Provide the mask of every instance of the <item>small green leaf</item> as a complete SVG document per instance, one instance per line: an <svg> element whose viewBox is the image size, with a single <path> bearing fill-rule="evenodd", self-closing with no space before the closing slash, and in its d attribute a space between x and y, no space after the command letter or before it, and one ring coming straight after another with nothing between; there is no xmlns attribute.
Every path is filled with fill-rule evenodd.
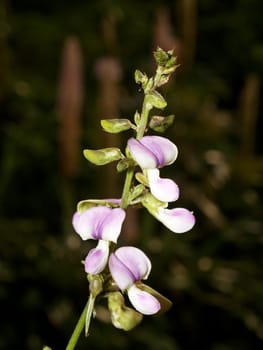
<svg viewBox="0 0 263 350"><path fill-rule="evenodd" d="M173 123L174 119L174 115L170 115L166 117L160 116L153 116L150 121L149 123L149 127L154 130L158 132L163 132L167 130Z"/></svg>
<svg viewBox="0 0 263 350"><path fill-rule="evenodd" d="M146 96L147 96L147 103L149 103L154 107L161 109L165 108L167 104L167 103L164 98L160 93L155 90L151 90Z"/></svg>
<svg viewBox="0 0 263 350"><path fill-rule="evenodd" d="M103 129L107 132L112 133L119 133L123 131L125 131L133 127L132 123L127 119L105 119L101 120L101 125Z"/></svg>
<svg viewBox="0 0 263 350"><path fill-rule="evenodd" d="M112 147L110 148L106 148L98 150L94 150L86 149L82 152L87 160L96 165L102 165L110 163L117 160L121 159L123 156L119 148Z"/></svg>

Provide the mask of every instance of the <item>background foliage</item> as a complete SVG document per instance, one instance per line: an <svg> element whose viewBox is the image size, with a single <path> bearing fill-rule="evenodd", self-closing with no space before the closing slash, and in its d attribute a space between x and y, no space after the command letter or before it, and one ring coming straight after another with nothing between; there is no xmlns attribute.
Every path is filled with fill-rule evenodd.
<svg viewBox="0 0 263 350"><path fill-rule="evenodd" d="M194 210L197 218L197 226L185 235L175 235L162 227L144 211L132 212L123 234L122 243L139 244L152 259L153 267L150 284L175 302L169 313L159 317L145 318L142 325L126 334L108 325L103 303L97 311L98 320L93 321L89 339L82 338L77 349L143 349L184 350L196 348L214 350L261 349L263 344L262 205L262 96L261 79L263 68L262 19L263 3L259 0L234 0L226 2L212 0L120 1L57 1L5 0L0 4L0 102L1 106L0 143L0 296L1 308L0 349L40 349L44 343L56 349L64 349L87 298L88 288L80 261L93 243L80 241L71 226L71 217L78 200L95 197L119 196L124 175L111 176L112 167L96 168L86 162L81 152L84 147L96 148L123 144L124 138L107 138L99 128L99 119L107 117L122 116L132 118L135 110L139 109L142 97L133 79L135 68L153 73L152 52L158 45L165 49L174 48L181 66L175 77L162 92L169 102L165 114L174 113L176 118L167 135L179 146L180 154L174 166L166 170L179 184L182 193L177 205Z"/></svg>

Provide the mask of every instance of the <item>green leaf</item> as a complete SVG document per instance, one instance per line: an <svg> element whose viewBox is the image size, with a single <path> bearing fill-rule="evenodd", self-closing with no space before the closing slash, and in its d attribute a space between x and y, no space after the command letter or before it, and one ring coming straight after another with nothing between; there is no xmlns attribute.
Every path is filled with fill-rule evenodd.
<svg viewBox="0 0 263 350"><path fill-rule="evenodd" d="M121 152L119 148L112 147L110 148L106 148L98 150L94 150L86 149L82 152L87 160L96 165L102 165L107 164L120 159L124 157Z"/></svg>
<svg viewBox="0 0 263 350"><path fill-rule="evenodd" d="M127 119L105 119L101 120L101 125L103 129L107 132L112 133L117 133L128 130L129 129L133 127L136 127Z"/></svg>

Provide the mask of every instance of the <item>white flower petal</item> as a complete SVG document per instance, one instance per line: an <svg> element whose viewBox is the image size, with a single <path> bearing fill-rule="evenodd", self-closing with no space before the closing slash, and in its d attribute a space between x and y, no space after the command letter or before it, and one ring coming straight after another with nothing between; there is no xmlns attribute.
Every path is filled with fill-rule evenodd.
<svg viewBox="0 0 263 350"><path fill-rule="evenodd" d="M165 209L160 207L158 211L155 215L157 219L163 223L163 225L170 229L172 231L176 233L183 233L188 231L191 230L195 223L195 218L192 212L184 208Z"/></svg>
<svg viewBox="0 0 263 350"><path fill-rule="evenodd" d="M111 241L116 242L120 233L122 224L124 220L125 216L125 212L123 209L119 208L112 209L105 206L95 206L81 213L77 212L74 214L72 223L75 230L80 236L83 240L92 239L98 240L102 239Z"/></svg>
<svg viewBox="0 0 263 350"><path fill-rule="evenodd" d="M129 299L131 303L134 307L136 310L145 315L151 315L157 313L160 309L161 307L159 301L153 296L149 293L140 289L134 284L127 291Z"/></svg>
<svg viewBox="0 0 263 350"><path fill-rule="evenodd" d="M125 212L123 209L119 208L113 208L115 209L110 209L110 211L106 217L104 218L101 231L101 238L105 240L108 240L113 242L116 243L121 231L123 220L124 222L125 216Z"/></svg>
<svg viewBox="0 0 263 350"><path fill-rule="evenodd" d="M135 278L131 271L125 266L121 260L119 260L115 253L110 254L109 263L109 268L113 279L117 285L122 291L126 289L132 285L135 281Z"/></svg>
<svg viewBox="0 0 263 350"><path fill-rule="evenodd" d="M143 145L140 141L133 138L132 138L128 140L128 147L131 154L134 159L142 169L155 168L158 166L158 161L152 150L149 149Z"/></svg>
<svg viewBox="0 0 263 350"><path fill-rule="evenodd" d="M170 202L175 201L178 199L179 195L179 188L176 183L172 180L167 178L160 178L159 175L159 170L157 169L148 169L147 172L147 176L149 184L150 190L154 197L161 201L166 202Z"/></svg>
<svg viewBox="0 0 263 350"><path fill-rule="evenodd" d="M110 271L114 280L121 290L125 290L137 281L143 279L147 279L148 276L151 270L151 263L148 257L138 248L129 246L125 246L118 249L110 255L109 264Z"/></svg>
<svg viewBox="0 0 263 350"><path fill-rule="evenodd" d="M96 248L92 249L88 254L85 259L85 263L84 264L86 273L94 274L98 274L103 271L107 264L109 253L109 242L101 240L100 240Z"/></svg>
<svg viewBox="0 0 263 350"><path fill-rule="evenodd" d="M164 137L158 136L145 136L139 141L154 154L158 160L158 167L161 167L172 164L176 159L178 154L178 151L177 146L168 139Z"/></svg>
<svg viewBox="0 0 263 350"><path fill-rule="evenodd" d="M121 262L122 261L125 266L131 271L135 278L135 281L143 279L147 279L150 273L151 269L151 263L149 259L145 254L144 252L139 249L135 247L130 246L126 246L120 248L116 250L115 254L118 258Z"/></svg>

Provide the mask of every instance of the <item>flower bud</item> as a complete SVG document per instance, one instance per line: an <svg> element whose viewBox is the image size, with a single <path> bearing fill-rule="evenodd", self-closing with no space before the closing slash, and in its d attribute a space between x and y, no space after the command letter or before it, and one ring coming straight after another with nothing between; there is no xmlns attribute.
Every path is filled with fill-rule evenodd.
<svg viewBox="0 0 263 350"><path fill-rule="evenodd" d="M120 160L117 164L117 171L120 172L121 172L128 169L130 167L135 165L134 160L130 158L124 158Z"/></svg>
<svg viewBox="0 0 263 350"><path fill-rule="evenodd" d="M162 109L166 107L167 103L164 98L160 93L155 90L151 90L146 96L147 96L147 103L151 104L152 106L157 108Z"/></svg>
<svg viewBox="0 0 263 350"><path fill-rule="evenodd" d="M170 115L166 117L160 116L153 116L150 121L149 123L149 127L155 131L159 132L163 132L166 131L167 128L171 126L174 120L174 115Z"/></svg>
<svg viewBox="0 0 263 350"><path fill-rule="evenodd" d="M158 50L154 52L154 57L158 66L163 66L161 67L169 68L175 65L176 59L176 58L177 57L173 56L173 50L165 51L162 49L158 47L157 49Z"/></svg>
<svg viewBox="0 0 263 350"><path fill-rule="evenodd" d="M112 293L108 293L108 306L110 313L112 322L115 327L123 330L128 331L132 329L138 325L141 321L143 317L140 313L131 308L127 307L124 302L124 298L120 292L110 292Z"/></svg>
<svg viewBox="0 0 263 350"><path fill-rule="evenodd" d="M123 156L119 148L112 147L96 150L85 149L83 152L84 153L84 157L92 163L96 165L102 165L110 163L117 160L120 160Z"/></svg>
<svg viewBox="0 0 263 350"><path fill-rule="evenodd" d="M104 119L102 120L101 121L101 125L103 129L107 132L112 133L119 133L123 131L125 131L131 128L132 128L132 123L127 119Z"/></svg>
<svg viewBox="0 0 263 350"><path fill-rule="evenodd" d="M135 74L135 81L137 84L141 84L144 89L148 81L148 78L146 74L141 72L140 70L136 69Z"/></svg>

